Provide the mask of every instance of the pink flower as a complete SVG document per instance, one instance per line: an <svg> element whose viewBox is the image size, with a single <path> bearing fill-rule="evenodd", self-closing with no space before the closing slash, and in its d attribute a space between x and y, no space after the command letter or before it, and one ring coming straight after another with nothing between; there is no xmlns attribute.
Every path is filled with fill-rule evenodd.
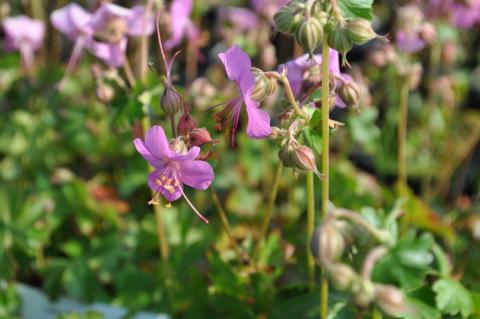
<svg viewBox="0 0 480 319"><path fill-rule="evenodd" d="M26 16L18 16L16 17L8 17L3 20L2 25L6 36L5 43L5 47L7 51L19 50L21 55L23 64L26 70L30 70L33 65L33 55L34 51L41 48L45 32L45 26L42 20L34 20Z"/></svg>
<svg viewBox="0 0 480 319"><path fill-rule="evenodd" d="M112 67L119 67L123 65L127 41L127 36L140 36L153 34L154 26L154 22L152 14L145 18L145 8L142 6L135 6L129 9L110 3L104 3L93 15L88 26L92 31L96 39L90 38L87 44L87 48L96 56L101 59L108 65Z"/></svg>
<svg viewBox="0 0 480 319"><path fill-rule="evenodd" d="M191 20L190 16L192 12L193 6L192 0L173 0L173 1L170 7L171 25L172 33L170 38L165 42L165 46L166 50L170 50L175 47L181 44L181 42L185 37L191 42L197 42L200 36L200 32Z"/></svg>
<svg viewBox="0 0 480 319"><path fill-rule="evenodd" d="M398 30L396 33L396 43L399 49L403 50L405 52L410 53L414 53L419 51L423 49L428 44L423 40L420 35L420 29L415 30Z"/></svg>
<svg viewBox="0 0 480 319"><path fill-rule="evenodd" d="M183 190L184 184L192 187L196 189L205 190L210 186L214 178L214 173L212 168L209 163L200 160L196 160L200 152L200 148L195 146L185 153L178 152L171 147L168 142L163 129L159 126L153 126L146 132L145 141L137 138L133 142L137 150L155 169L148 177L148 186L155 192L155 196L149 203L156 204L156 196L161 193L164 198L171 202L176 200L183 196L198 216L206 223L209 222L194 207L186 196Z"/></svg>
<svg viewBox="0 0 480 319"><path fill-rule="evenodd" d="M228 78L235 82L241 94L229 101L226 106L218 115L225 122L233 121L232 132L232 137L235 135L243 103L245 107L248 116L247 135L253 138L259 139L267 137L271 134L270 118L267 112L259 108L259 102L252 100L251 93L255 86L255 79L251 71L251 62L249 56L236 45L234 45L226 51L219 54L220 59L224 65Z"/></svg>
<svg viewBox="0 0 480 319"><path fill-rule="evenodd" d="M219 11L219 19L222 21L230 22L234 29L241 32L244 32L255 29L257 26L259 21L257 16L254 12L250 10L245 8L233 7L222 7Z"/></svg>

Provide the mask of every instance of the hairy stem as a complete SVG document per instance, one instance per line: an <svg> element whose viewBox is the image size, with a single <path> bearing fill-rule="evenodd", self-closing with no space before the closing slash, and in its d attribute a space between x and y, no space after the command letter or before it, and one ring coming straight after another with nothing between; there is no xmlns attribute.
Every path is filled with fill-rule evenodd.
<svg viewBox="0 0 480 319"><path fill-rule="evenodd" d="M371 278L372 272L375 265L388 251L386 247L384 246L377 246L370 251L366 257L363 264L362 271L362 275L363 279L368 280L372 279Z"/></svg>
<svg viewBox="0 0 480 319"><path fill-rule="evenodd" d="M216 191L211 187L211 194L213 202L216 208L218 214L220 218L223 229L231 242L238 260L241 262L244 260L244 254L242 254L242 251L238 245L238 244L234 237L232 232L231 227L226 214L218 198Z"/></svg>
<svg viewBox="0 0 480 319"><path fill-rule="evenodd" d="M308 171L306 174L306 180L307 202L307 216L306 247L307 257L308 277L309 289L313 290L315 283L315 265L314 258L311 252L310 247L310 241L312 237L314 229L315 211L314 185L314 176L312 171Z"/></svg>
<svg viewBox="0 0 480 319"><path fill-rule="evenodd" d="M329 173L329 48L328 43L324 40L322 47L322 93L321 91L322 106L321 110L322 116L322 172L321 172L324 177L322 181L322 203L321 201L322 222L326 219L328 213L329 199L329 182L330 178ZM321 291L320 314L322 319L326 319L328 315L328 279L325 270L322 268L321 279Z"/></svg>

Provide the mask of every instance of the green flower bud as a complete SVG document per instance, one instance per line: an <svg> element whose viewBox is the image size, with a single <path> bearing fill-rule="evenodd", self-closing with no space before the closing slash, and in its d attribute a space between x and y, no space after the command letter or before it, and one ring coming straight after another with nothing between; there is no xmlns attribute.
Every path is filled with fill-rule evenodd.
<svg viewBox="0 0 480 319"><path fill-rule="evenodd" d="M279 157L282 163L285 167L294 167L294 149L292 145L289 144L291 143L288 143L282 147L279 152Z"/></svg>
<svg viewBox="0 0 480 319"><path fill-rule="evenodd" d="M297 30L295 34L295 38L297 42L303 49L312 54L315 49L319 47L323 39L323 27L321 23L314 17L309 18L305 19Z"/></svg>
<svg viewBox="0 0 480 319"><path fill-rule="evenodd" d="M347 106L350 106L357 107L360 100L360 95L358 86L353 82L346 82L337 89L337 92L340 98L344 101Z"/></svg>
<svg viewBox="0 0 480 319"><path fill-rule="evenodd" d="M405 296L402 291L392 285L374 284L375 304L385 313L390 316L395 317L402 317L411 311L406 301Z"/></svg>
<svg viewBox="0 0 480 319"><path fill-rule="evenodd" d="M267 77L264 72L260 69L254 67L250 69L255 78L255 87L251 93L251 98L257 101L261 101L276 90L277 86L277 79Z"/></svg>
<svg viewBox="0 0 480 319"><path fill-rule="evenodd" d="M294 34L300 25L303 19L303 17L301 14L297 13L292 9L288 7L284 7L278 12L274 16L274 21L276 28L279 32L291 35Z"/></svg>
<svg viewBox="0 0 480 319"><path fill-rule="evenodd" d="M340 23L338 23L329 34L328 37L328 43L331 48L334 49L343 55L344 55L349 51L351 50L353 46L353 42L348 37L346 28Z"/></svg>
<svg viewBox="0 0 480 319"><path fill-rule="evenodd" d="M345 244L342 236L339 230L334 225L331 220L327 220L321 227L317 227L314 232L312 237L311 244L312 255L316 258L318 264L322 266L328 265L336 261L340 258L343 253Z"/></svg>
<svg viewBox="0 0 480 319"><path fill-rule="evenodd" d="M183 104L183 99L177 91L169 84L167 84L163 93L160 99L160 106L164 113L167 115L172 116L170 115L175 115Z"/></svg>
<svg viewBox="0 0 480 319"><path fill-rule="evenodd" d="M336 289L341 290L349 290L356 281L358 280L358 276L354 270L349 266L345 264L334 264L329 266L327 270L329 276L332 282Z"/></svg>
<svg viewBox="0 0 480 319"><path fill-rule="evenodd" d="M346 27L346 32L348 37L353 43L358 44L362 44L368 41L377 37L377 35L373 29L372 30L371 24L368 20L359 18L352 20L348 21Z"/></svg>
<svg viewBox="0 0 480 319"><path fill-rule="evenodd" d="M359 307L365 308L369 306L375 297L374 286L372 282L368 280L359 280L353 284L351 288L352 294L352 300L355 305Z"/></svg>

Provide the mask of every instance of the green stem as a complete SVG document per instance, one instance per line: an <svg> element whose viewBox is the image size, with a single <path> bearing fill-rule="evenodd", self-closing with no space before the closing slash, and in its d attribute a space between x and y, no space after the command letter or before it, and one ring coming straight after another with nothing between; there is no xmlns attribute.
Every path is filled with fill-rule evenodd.
<svg viewBox="0 0 480 319"><path fill-rule="evenodd" d="M314 258L311 252L310 247L310 243L313 233L314 229L315 211L314 188L314 176L312 171L308 171L306 174L306 180L307 202L307 232L306 245L307 257L308 275L309 289L313 290L315 283L315 265Z"/></svg>
<svg viewBox="0 0 480 319"><path fill-rule="evenodd" d="M127 56L125 53L123 54L124 62L123 67L128 81L131 88L135 87L136 83L136 80L132 69Z"/></svg>
<svg viewBox="0 0 480 319"><path fill-rule="evenodd" d="M138 75L142 82L145 82L148 69L149 47L149 36L145 34L141 37L140 44L140 48L139 52L140 62L138 68ZM151 15L153 6L153 0L148 0L145 7L145 11L142 23L145 30L147 27L149 16Z"/></svg>
<svg viewBox="0 0 480 319"><path fill-rule="evenodd" d="M241 262L244 260L242 252L238 244L233 235L230 224L227 217L225 212L218 198L216 191L211 187L211 194L213 202L216 208L218 214L220 218L223 229L231 242L238 260Z"/></svg>
<svg viewBox="0 0 480 319"><path fill-rule="evenodd" d="M382 319L382 317L383 317L381 312L380 311L377 307L373 307L372 314L372 319Z"/></svg>
<svg viewBox="0 0 480 319"><path fill-rule="evenodd" d="M322 106L321 110L322 114L322 173L324 177L322 181L322 221L324 221L328 214L329 198L329 178L330 180L329 171L329 48L328 43L324 40L322 47L322 93L321 91ZM328 315L328 279L324 270L322 268L321 281L321 291L320 314L322 319L326 319Z"/></svg>
<svg viewBox="0 0 480 319"><path fill-rule="evenodd" d="M255 255L256 260L260 254L260 251L263 243L266 238L268 231L268 229L273 212L275 202L278 191L279 181L280 181L283 168L283 164L280 162L277 167L273 182L269 196L267 209L265 212L260 235L257 245Z"/></svg>
<svg viewBox="0 0 480 319"><path fill-rule="evenodd" d="M408 109L409 85L408 81L402 81L400 89L400 93L399 106L400 116L398 126L398 181L400 189L400 195L405 198L407 194L407 156L406 152L407 140Z"/></svg>

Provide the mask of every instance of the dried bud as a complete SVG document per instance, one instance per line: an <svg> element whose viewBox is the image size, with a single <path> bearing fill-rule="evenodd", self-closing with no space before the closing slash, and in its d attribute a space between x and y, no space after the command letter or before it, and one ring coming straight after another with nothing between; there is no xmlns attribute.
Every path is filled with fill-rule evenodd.
<svg viewBox="0 0 480 319"><path fill-rule="evenodd" d="M359 307L365 308L369 306L375 297L374 286L372 282L368 280L363 280L363 279L354 283L351 288L352 294L352 300L355 305Z"/></svg>
<svg viewBox="0 0 480 319"><path fill-rule="evenodd" d="M112 86L103 82L104 81L98 81L96 86L96 90L95 92L98 100L103 103L108 103L114 98L115 92Z"/></svg>
<svg viewBox="0 0 480 319"><path fill-rule="evenodd" d="M311 243L311 247L312 253L315 257L319 265L323 266L328 265L336 261L340 258L343 253L344 249L344 240L340 232L332 222L331 220L327 220L321 227L317 227L314 232L312 238Z"/></svg>
<svg viewBox="0 0 480 319"><path fill-rule="evenodd" d="M274 16L274 22L277 30L282 33L289 34L294 34L299 27L304 18L300 13L296 13L295 10L290 7L284 7L278 12Z"/></svg>
<svg viewBox="0 0 480 319"><path fill-rule="evenodd" d="M283 136L282 131L279 127L272 126L272 131L269 137L272 139L276 139L281 137Z"/></svg>
<svg viewBox="0 0 480 319"><path fill-rule="evenodd" d="M347 81L349 82L346 82L338 88L338 93L340 98L344 101L347 106L350 106L357 107L359 103L360 99L360 95L358 86L353 82L351 81Z"/></svg>
<svg viewBox="0 0 480 319"><path fill-rule="evenodd" d="M354 282L358 280L358 276L354 270L349 265L338 263L340 264L332 264L327 268L328 274L332 282L336 289L341 290L348 290L353 286Z"/></svg>
<svg viewBox="0 0 480 319"><path fill-rule="evenodd" d="M178 125L178 133L181 135L186 136L188 132L192 130L197 127L196 123L192 116L189 114L184 114L179 118Z"/></svg>
<svg viewBox="0 0 480 319"><path fill-rule="evenodd" d="M162 110L165 114L170 116L175 115L178 111L183 105L183 99L180 95L175 89L174 87L169 84L166 84L164 91L160 99L160 106Z"/></svg>
<svg viewBox="0 0 480 319"><path fill-rule="evenodd" d="M344 58L346 53L352 49L354 43L350 39L347 33L346 27L339 22L329 34L328 39L328 43L331 48L341 53Z"/></svg>
<svg viewBox="0 0 480 319"><path fill-rule="evenodd" d="M269 95L276 91L277 83L276 79L267 77L263 71L254 67L250 69L255 78L255 86L251 94L252 99L257 101L261 101Z"/></svg>
<svg viewBox="0 0 480 319"><path fill-rule="evenodd" d="M317 171L316 164L315 156L313 151L308 147L303 145L300 145L294 148L293 158L294 166L294 167L299 169L302 170L308 170L316 172Z"/></svg>
<svg viewBox="0 0 480 319"><path fill-rule="evenodd" d="M358 18L347 22L346 27L346 33L350 41L356 44L362 44L368 41L377 37L377 35L372 28L371 24L367 19Z"/></svg>
<svg viewBox="0 0 480 319"><path fill-rule="evenodd" d="M183 137L178 137L171 140L169 145L170 149L176 153L181 154L186 154L188 151L187 145L185 143L183 139Z"/></svg>
<svg viewBox="0 0 480 319"><path fill-rule="evenodd" d="M201 146L208 143L212 142L211 136L206 128L195 128L193 129L187 133L187 139L190 147L193 146Z"/></svg>
<svg viewBox="0 0 480 319"><path fill-rule="evenodd" d="M375 302L378 307L384 312L388 315L394 317L402 317L406 314L410 312L410 308L407 303L405 296L402 291L395 287L391 285L375 284L374 287Z"/></svg>
<svg viewBox="0 0 480 319"><path fill-rule="evenodd" d="M295 38L297 42L303 49L312 54L315 49L319 47L322 42L323 38L323 27L319 20L313 17L310 17L305 19L297 30L295 34Z"/></svg>

